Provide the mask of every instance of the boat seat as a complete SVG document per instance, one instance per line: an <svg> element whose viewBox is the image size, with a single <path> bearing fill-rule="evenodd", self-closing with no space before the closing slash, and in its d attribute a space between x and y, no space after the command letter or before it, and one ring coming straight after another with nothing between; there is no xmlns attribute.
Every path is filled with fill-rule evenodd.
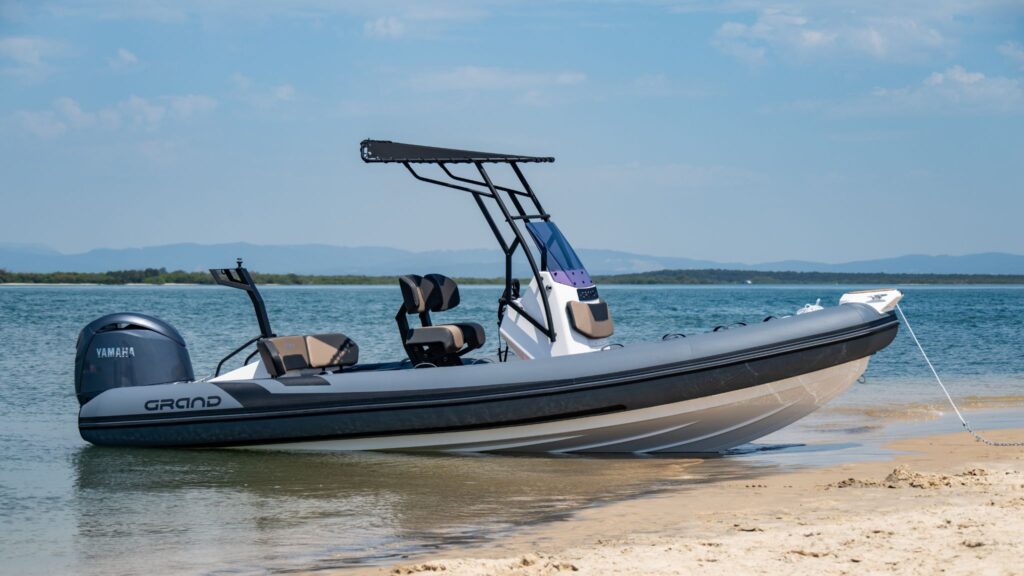
<svg viewBox="0 0 1024 576"><path fill-rule="evenodd" d="M270 375L274 378L290 374L323 373L330 369L342 370L358 363L358 345L344 334L339 333L315 334L314 335L277 337L262 339L256 344L264 365Z"/></svg>
<svg viewBox="0 0 1024 576"><path fill-rule="evenodd" d="M456 307L461 302L457 284L449 278L438 274L429 274L424 276L406 275L398 278L404 301L396 317L406 352L414 364L461 365L460 356L479 348L485 343L485 332L478 323L460 323L433 325L429 312L442 312ZM409 327L407 315L419 315L422 327Z"/></svg>
<svg viewBox="0 0 1024 576"><path fill-rule="evenodd" d="M606 302L600 301L593 303L588 303L576 301L572 301L567 304L567 312L572 328L587 338L598 339L610 337L614 332L614 326L609 308Z"/></svg>

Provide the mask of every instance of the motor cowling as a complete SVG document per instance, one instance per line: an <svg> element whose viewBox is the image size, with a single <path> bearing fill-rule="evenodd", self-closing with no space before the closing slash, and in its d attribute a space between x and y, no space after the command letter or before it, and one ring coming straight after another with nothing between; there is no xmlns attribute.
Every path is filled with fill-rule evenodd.
<svg viewBox="0 0 1024 576"><path fill-rule="evenodd" d="M173 326L155 317L134 313L116 313L98 318L83 328L78 337L75 367L75 387L79 402L83 405L102 392L113 388L151 385L194 380L194 373L185 341Z"/></svg>

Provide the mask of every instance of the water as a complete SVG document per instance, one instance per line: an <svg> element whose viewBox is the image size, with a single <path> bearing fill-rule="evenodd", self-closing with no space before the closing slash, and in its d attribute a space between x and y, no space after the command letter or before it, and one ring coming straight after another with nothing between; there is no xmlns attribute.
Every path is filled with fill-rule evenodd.
<svg viewBox="0 0 1024 576"><path fill-rule="evenodd" d="M772 443L808 445L720 459L451 456L372 454L270 454L215 450L205 451L103 449L89 446L78 438L72 368L77 330L97 316L116 311L138 311L161 317L178 328L189 344L197 375L209 374L222 355L258 332L248 301L241 292L214 287L8 287L0 287L0 559L0 573L128 574L149 571L184 573L249 573L334 567L392 559L433 547L492 538L523 524L557 519L574 510L648 492L757 474L766 470L878 455L880 443L859 432L876 429L866 412L940 405L944 400L905 332L872 360L867 379L824 410L767 440ZM1024 396L1024 287L908 287L903 308L957 397ZM659 338L667 332L697 333L720 325L790 314L807 302L834 304L848 287L607 287L601 289L616 318L616 341L626 343ZM276 333L344 332L359 342L362 363L400 358L402 352L393 318L401 300L397 287L266 287L263 291ZM461 307L438 317L480 323L488 329L487 354L494 354L497 287L464 287ZM991 419L993 425L1019 425L1019 410ZM955 431L955 424L942 419L938 424Z"/></svg>

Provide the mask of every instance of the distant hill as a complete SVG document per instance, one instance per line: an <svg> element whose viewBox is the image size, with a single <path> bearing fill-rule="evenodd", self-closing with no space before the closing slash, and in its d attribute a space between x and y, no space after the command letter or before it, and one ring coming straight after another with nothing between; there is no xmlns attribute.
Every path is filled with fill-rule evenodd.
<svg viewBox="0 0 1024 576"><path fill-rule="evenodd" d="M594 280L600 284L670 285L785 284L809 284L899 286L919 284L963 285L991 284L998 285L1024 285L1024 275L852 273L765 271L707 269L703 270L670 270L614 275L595 275ZM93 284L110 285L143 284L159 285L168 284L214 284L211 275L206 272L189 272L150 268L141 270L124 270L93 273L71 272L44 273L0 271L0 284ZM253 273L256 283L265 285L395 285L395 275L321 275L269 274ZM456 277L458 284L481 284L502 285L504 278ZM529 282L529 277L523 277L522 282Z"/></svg>
<svg viewBox="0 0 1024 576"><path fill-rule="evenodd" d="M918 274L1021 274L1024 270L1024 256L1006 253L990 252L957 256L941 255L909 255L883 259L858 261L836 264L801 261L784 261L759 264L751 268L758 270L781 270L802 272L873 273Z"/></svg>
<svg viewBox="0 0 1024 576"><path fill-rule="evenodd" d="M504 266L502 254L497 249L443 250L417 252L385 247L347 247L319 244L295 245L258 245L246 243L212 244L184 243L128 249L97 249L77 254L64 254L44 246L17 244L0 244L0 268L18 272L98 272L152 268L165 268L169 270L202 271L212 267L231 266L237 257L243 257L251 270L274 274L345 275L392 275L410 273L442 272L452 276L491 278L501 274ZM580 249L580 255L591 273L597 275L631 274L661 270L683 270L714 269L809 272L914 274L1024 274L1024 255L989 253L954 256L909 255L900 257L835 264L794 260L753 264L655 256L610 250ZM524 265L516 265L516 273L522 275L527 271Z"/></svg>

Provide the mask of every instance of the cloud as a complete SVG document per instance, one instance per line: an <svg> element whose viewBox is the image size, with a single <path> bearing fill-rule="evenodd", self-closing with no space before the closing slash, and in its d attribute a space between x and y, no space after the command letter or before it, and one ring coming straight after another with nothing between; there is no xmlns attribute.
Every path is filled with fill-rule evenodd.
<svg viewBox="0 0 1024 576"><path fill-rule="evenodd" d="M168 103L175 116L179 118L189 118L195 115L211 111L216 108L217 102L215 99L204 95L189 94L187 95L165 97Z"/></svg>
<svg viewBox="0 0 1024 576"><path fill-rule="evenodd" d="M818 111L837 116L892 116L957 115L976 116L1017 114L1024 113L1024 87L1020 79L997 76L988 76L983 73L970 71L957 64L940 72L932 73L916 85L895 88L877 87L867 96L844 102L799 102L791 105L789 109L801 111Z"/></svg>
<svg viewBox="0 0 1024 576"><path fill-rule="evenodd" d="M115 70L119 70L133 67L139 63L138 57L133 53L123 48L119 48L117 52L116 56L107 59L109 67Z"/></svg>
<svg viewBox="0 0 1024 576"><path fill-rule="evenodd" d="M633 79L628 85L628 93L633 96L650 97L702 97L712 95L710 88L682 84L665 74L644 74Z"/></svg>
<svg viewBox="0 0 1024 576"><path fill-rule="evenodd" d="M1024 48L1018 43L1014 41L1007 41L998 47L999 52L1023 69L1024 69Z"/></svg>
<svg viewBox="0 0 1024 576"><path fill-rule="evenodd" d="M384 38L398 38L404 35L406 31L405 23L400 19L390 16L384 16L371 21L367 21L364 25L364 34L371 37Z"/></svg>
<svg viewBox="0 0 1024 576"><path fill-rule="evenodd" d="M266 22L287 19L318 24L325 19L337 16L349 16L367 20L364 30L369 36L379 32L404 34L410 22L417 22L417 32L431 34L439 33L446 25L479 20L487 16L493 6L501 4L504 0L434 0L427 2L416 0L294 0L286 3L275 0L220 1L198 0L178 0L174 2L161 2L154 0L82 0L72 3L55 3L46 7L48 14L71 19L154 21L164 23L180 23L192 20L211 21L221 20L236 25L247 21ZM393 14L401 14L401 19L394 18ZM396 30L395 23L399 24L402 30Z"/></svg>
<svg viewBox="0 0 1024 576"><path fill-rule="evenodd" d="M579 177L586 187L587 182L595 183L589 188L596 190L640 189L677 195L692 192L714 192L719 193L764 188L766 175L741 166L716 164L660 163L630 162L631 163L605 164L593 168Z"/></svg>
<svg viewBox="0 0 1024 576"><path fill-rule="evenodd" d="M285 102L294 100L296 95L295 88L290 84L282 84L272 87L270 93L270 97L273 102Z"/></svg>
<svg viewBox="0 0 1024 576"><path fill-rule="evenodd" d="M985 113L995 112L1002 113L1024 111L1024 89L1018 79L1003 77L991 77L979 72L971 72L958 65L930 75L918 87L894 91L881 89L876 91L875 96L889 99L895 104L911 110L921 108L928 110L952 112Z"/></svg>
<svg viewBox="0 0 1024 576"><path fill-rule="evenodd" d="M491 67L463 66L444 71L416 76L412 82L415 88L422 91L479 91L521 89L535 90L545 87L561 87L577 85L586 81L586 75L580 72L569 71L552 73L532 72Z"/></svg>
<svg viewBox="0 0 1024 576"><path fill-rule="evenodd" d="M56 100L54 104L54 108L58 114L62 117L74 128L82 128L89 127L95 124L96 120L96 115L83 110L77 101L67 97L63 97Z"/></svg>
<svg viewBox="0 0 1024 576"><path fill-rule="evenodd" d="M133 126L151 131L156 129L160 124L166 113L166 109L163 105L156 104L144 98L132 94L128 99L118 104L118 109L121 113Z"/></svg>
<svg viewBox="0 0 1024 576"><path fill-rule="evenodd" d="M39 81L49 75L52 70L49 60L63 55L66 51L61 43L41 37L22 36L0 38L0 59L6 60L8 64L0 68L0 74L19 77L28 81Z"/></svg>
<svg viewBox="0 0 1024 576"><path fill-rule="evenodd" d="M240 73L236 73L231 76L231 80L239 94L241 99L257 107L264 108L296 100L298 93L294 86L288 83L269 86L263 86L259 85L249 77Z"/></svg>
<svg viewBox="0 0 1024 576"><path fill-rule="evenodd" d="M923 62L948 56L957 50L965 36L986 27L1005 28L1024 15L1024 7L1016 0L978 0L971 2L952 0L833 0L825 3L815 0L790 0L768 3L745 0L723 0L712 2L689 0L678 0L669 10L679 14L710 13L723 20L710 42L722 52L744 62L757 64L780 60L816 61L839 58L862 58L887 62Z"/></svg>
<svg viewBox="0 0 1024 576"><path fill-rule="evenodd" d="M192 2L193 6L189 6L190 2L186 0L170 3L151 0L134 1L130 0L85 0L72 3L53 3L46 6L46 11L55 16L76 19L88 18L98 20L127 20L148 21L164 23L179 23L185 21L190 14L198 14L205 3L211 9L221 5L225 6L233 3L215 2ZM239 8L245 4L238 4Z"/></svg>
<svg viewBox="0 0 1024 576"><path fill-rule="evenodd" d="M56 98L50 109L33 111L20 111L15 113L15 119L25 130L40 138L49 139L64 135L71 130L82 130L97 128L113 131L126 127L147 132L154 132L161 128L168 116L181 121L211 111L217 107L217 100L203 95L189 94L164 96L154 99L149 99L134 95L113 105L93 111L86 110L74 99L67 97Z"/></svg>
<svg viewBox="0 0 1024 576"><path fill-rule="evenodd" d="M67 126L57 118L57 115L52 111L19 111L15 113L15 120L27 131L42 139L48 139L57 137L62 135L66 132Z"/></svg>
<svg viewBox="0 0 1024 576"><path fill-rule="evenodd" d="M766 8L757 9L754 22L746 23L730 20L721 25L714 36L713 44L723 52L747 63L756 64L764 62L772 55L803 59L852 54L883 60L905 60L920 54L943 49L949 44L949 40L932 22L919 18L914 14L907 15L882 11L873 14L869 7L864 11L823 10L812 5L808 7Z"/></svg>

